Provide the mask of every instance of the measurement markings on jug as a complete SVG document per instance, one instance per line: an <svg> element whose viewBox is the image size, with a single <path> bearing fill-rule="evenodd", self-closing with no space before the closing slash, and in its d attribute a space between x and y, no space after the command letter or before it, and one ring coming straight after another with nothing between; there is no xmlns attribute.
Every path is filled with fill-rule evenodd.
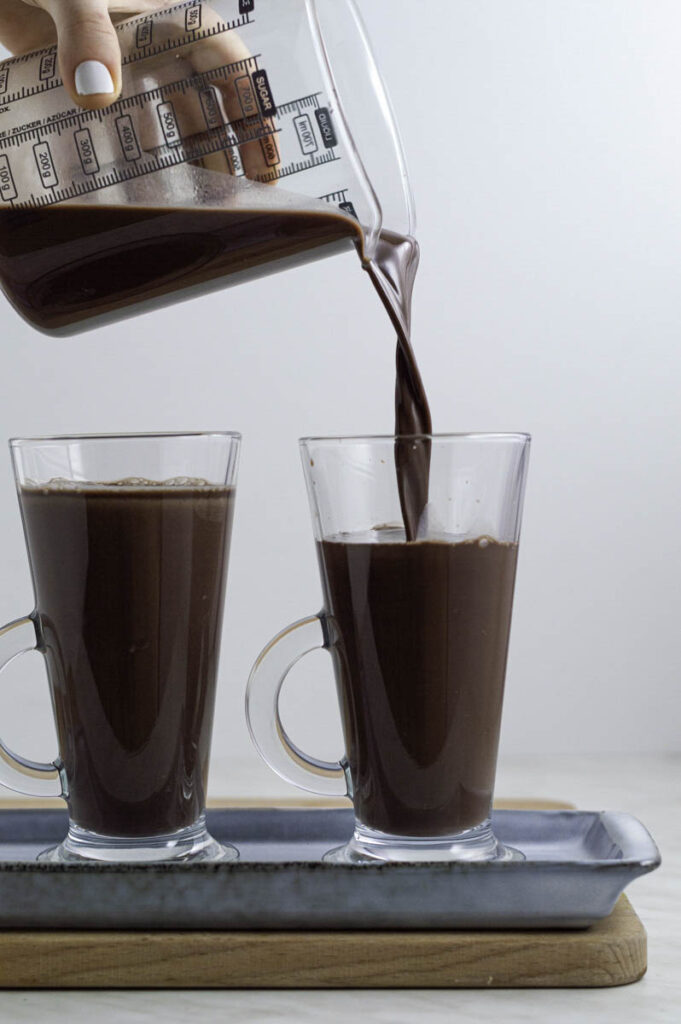
<svg viewBox="0 0 681 1024"><path fill-rule="evenodd" d="M4 95L7 91L9 79L9 68L10 67L6 66L0 69L0 95Z"/></svg>
<svg viewBox="0 0 681 1024"><path fill-rule="evenodd" d="M54 165L50 145L46 142L36 144L33 148L35 160L42 183L45 188L55 188L58 184L58 177Z"/></svg>
<svg viewBox="0 0 681 1024"><path fill-rule="evenodd" d="M202 20L202 8L201 4L195 4L187 9L185 13L185 29L189 32L194 32L201 28Z"/></svg>
<svg viewBox="0 0 681 1024"><path fill-rule="evenodd" d="M318 151L318 146L311 120L308 114L304 113L296 116L293 121L301 149L305 156Z"/></svg>
<svg viewBox="0 0 681 1024"><path fill-rule="evenodd" d="M120 144L126 161L138 161L141 157L141 152L131 117L127 115L121 115L116 120L116 126Z"/></svg>
<svg viewBox="0 0 681 1024"><path fill-rule="evenodd" d="M264 184L268 184L301 172L307 170L340 160L331 150L321 155L313 155L304 161L292 162L282 167L267 174L258 175L256 180Z"/></svg>
<svg viewBox="0 0 681 1024"><path fill-rule="evenodd" d="M0 154L0 197L3 201L7 201L11 202L17 198L17 194L9 160L6 154Z"/></svg>
<svg viewBox="0 0 681 1024"><path fill-rule="evenodd" d="M118 25L116 29L121 38L122 62L124 67L198 42L204 39L209 39L252 24L253 20L247 12L230 21L219 20L207 27L203 25L181 35L154 40L153 26L156 19L166 20L175 12L197 7L196 0L190 0L171 8L162 8ZM3 103L13 103L62 86L64 81L57 74L57 47L48 47L40 50L9 59L0 72L0 85L3 77L7 78L14 67L19 69L17 79L27 83L3 96Z"/></svg>
<svg viewBox="0 0 681 1024"><path fill-rule="evenodd" d="M334 205L339 205L347 200L348 188L319 196L320 199Z"/></svg>
<svg viewBox="0 0 681 1024"><path fill-rule="evenodd" d="M225 152L230 171L234 176L240 177L245 176L245 170L238 147L236 137L229 134L233 146Z"/></svg>
<svg viewBox="0 0 681 1024"><path fill-rule="evenodd" d="M214 88L209 86L200 91L199 97L206 125L210 129L221 126L224 122L220 108L217 94Z"/></svg>
<svg viewBox="0 0 681 1024"><path fill-rule="evenodd" d="M39 77L41 81L46 81L54 77L56 70L57 55L55 51L50 51L42 56L40 60L39 73Z"/></svg>
<svg viewBox="0 0 681 1024"><path fill-rule="evenodd" d="M221 78L235 70L245 70L257 63L257 57L251 57L218 67L205 72L198 73L188 78L162 85L128 97L123 97L103 110L86 111L73 108L61 114L56 114L44 120L36 120L13 128L8 138L33 137L37 139L43 134L54 132L58 134L68 126L78 126L81 121L97 121L103 124L107 118L124 110L137 109L141 111L150 103L156 100L163 100L169 95L179 92L185 94L207 86L213 76ZM0 146L5 139L0 132Z"/></svg>
<svg viewBox="0 0 681 1024"><path fill-rule="evenodd" d="M329 108L325 107L320 107L315 111L315 115L321 134L324 146L328 149L332 149L338 145L338 141Z"/></svg>
<svg viewBox="0 0 681 1024"><path fill-rule="evenodd" d="M248 75L237 77L234 83L242 112L245 118L258 115L258 108L251 79Z"/></svg>
<svg viewBox="0 0 681 1024"><path fill-rule="evenodd" d="M137 19L131 19L116 28L122 38L122 48L125 54L123 61L124 66L174 50L242 28L252 23L252 19L246 15L228 21L218 20L208 26L204 26L202 15L199 15L199 24L190 29L189 24L191 10L201 10L201 5L197 5L195 0L189 0L189 2L169 9L165 8L152 12ZM152 40L152 25L156 19L167 20L176 11L185 10L185 26L186 34ZM134 27L136 35L144 25L149 25L147 41L143 53L126 52L125 37ZM192 20L198 16L193 14Z"/></svg>
<svg viewBox="0 0 681 1024"><path fill-rule="evenodd" d="M159 119L167 146L177 146L181 144L182 140L174 108L171 102L166 102L159 105L157 109Z"/></svg>
<svg viewBox="0 0 681 1024"><path fill-rule="evenodd" d="M100 169L91 134L89 129L83 128L74 134L75 141L82 168L85 174L98 174Z"/></svg>
<svg viewBox="0 0 681 1024"><path fill-rule="evenodd" d="M277 166L280 162L280 158L275 136L271 135L265 137L260 140L260 144L266 164L271 167Z"/></svg>
<svg viewBox="0 0 681 1024"><path fill-rule="evenodd" d="M5 185L2 197L19 207L42 207L75 198L223 151L229 169L243 177L244 169L239 147L259 140L268 170L256 177L261 182L270 183L340 159L333 150L321 149L302 160L281 164L281 148L275 139L282 129L292 132L293 116L319 108L319 93L301 97L279 105L276 116L265 121L260 116L217 124L217 116L223 114L219 105L206 104L205 113L212 123L207 130L182 139L173 105L169 98L175 93L211 89L210 79L217 76L220 81L225 75L225 68L218 68L184 80L159 87L118 101L106 109L94 111L72 110L62 116L22 125L0 139L0 154L33 146L41 189L35 189L29 178L23 179L18 196L15 181L5 172ZM81 136L84 155L97 159L98 131L107 129L110 117L115 125L123 156L116 159L103 170L90 164L86 178L66 181L58 188L58 175L47 140L89 127L91 139ZM163 133L161 144L142 152L135 123L150 107L154 108ZM254 57L225 67L246 70L258 57Z"/></svg>
<svg viewBox="0 0 681 1024"><path fill-rule="evenodd" d="M315 108L319 108L319 99L320 93L316 92L307 96L282 104L277 107L277 115L283 115L298 112L311 107Z"/></svg>
<svg viewBox="0 0 681 1024"><path fill-rule="evenodd" d="M276 115L277 109L273 97L267 73L264 69L259 69L251 75L254 84L257 100L263 117L266 118Z"/></svg>
<svg viewBox="0 0 681 1024"><path fill-rule="evenodd" d="M254 0L239 0L239 10L240 14L246 14L254 12Z"/></svg>
<svg viewBox="0 0 681 1024"><path fill-rule="evenodd" d="M135 40L138 49L143 49L150 45L152 41L153 31L153 23L150 21L145 21L137 27Z"/></svg>
<svg viewBox="0 0 681 1024"><path fill-rule="evenodd" d="M339 208L353 217L359 221L359 218L353 203L350 201L347 201L339 203Z"/></svg>
<svg viewBox="0 0 681 1024"><path fill-rule="evenodd" d="M322 200L327 202L332 205L337 205L340 209L349 214L359 221L359 218L353 203L348 198L348 190L347 188L318 197Z"/></svg>

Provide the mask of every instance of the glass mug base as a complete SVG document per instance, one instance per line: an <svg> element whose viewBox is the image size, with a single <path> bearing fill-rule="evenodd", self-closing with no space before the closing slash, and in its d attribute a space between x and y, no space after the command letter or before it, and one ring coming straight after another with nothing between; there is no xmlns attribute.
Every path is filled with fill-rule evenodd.
<svg viewBox="0 0 681 1024"><path fill-rule="evenodd" d="M324 862L340 864L363 864L387 862L479 862L523 860L525 856L519 851L502 845L495 837L489 819L479 825L454 835L431 838L390 835L372 830L357 823L353 837L348 843L324 854Z"/></svg>
<svg viewBox="0 0 681 1024"><path fill-rule="evenodd" d="M171 833L147 837L124 838L101 835L79 827L71 822L67 836L61 844L44 851L38 857L38 861L52 863L79 863L88 862L137 864L150 863L167 863L226 862L238 860L239 854L234 846L218 843L207 830L204 816L189 827Z"/></svg>

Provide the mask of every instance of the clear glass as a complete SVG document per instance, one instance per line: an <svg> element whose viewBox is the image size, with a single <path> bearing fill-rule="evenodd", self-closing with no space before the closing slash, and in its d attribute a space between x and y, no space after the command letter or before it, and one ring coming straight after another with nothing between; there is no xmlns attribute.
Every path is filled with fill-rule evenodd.
<svg viewBox="0 0 681 1024"><path fill-rule="evenodd" d="M339 862L509 859L517 854L497 843L490 822L519 538L530 441L525 434L433 435L426 531L420 540L406 542L395 472L395 437L304 439L301 447L324 595L324 611L288 627L263 650L251 673L247 693L247 717L252 737L265 761L286 780L311 792L352 798L355 811L355 831L350 843L327 856ZM309 757L288 737L279 713L279 696L289 670L305 653L327 648L333 659L346 753L336 764Z"/></svg>
<svg viewBox="0 0 681 1024"><path fill-rule="evenodd" d="M47 860L150 861L230 860L238 857L235 848L218 844L206 830L205 804L222 620L240 440L235 433L57 437L13 440L10 445L36 601L34 612L0 629L0 671L20 654L36 649L45 657L58 738L59 756L53 763L34 763L0 745L0 784L25 795L65 798L69 812L69 832L63 843L42 855Z"/></svg>
<svg viewBox="0 0 681 1024"><path fill-rule="evenodd" d="M124 60L122 98L104 111L77 111L60 82L54 48L0 62L0 284L19 313L45 334L70 334L102 323L359 246L365 259L372 259L382 229L412 236L415 218L403 151L387 94L354 0L214 0L209 4L179 2L123 22L117 26Z"/></svg>

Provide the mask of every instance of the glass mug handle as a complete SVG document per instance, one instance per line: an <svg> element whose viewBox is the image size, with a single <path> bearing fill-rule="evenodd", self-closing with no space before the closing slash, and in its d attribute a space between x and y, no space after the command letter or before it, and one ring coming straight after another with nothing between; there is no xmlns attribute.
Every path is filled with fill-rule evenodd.
<svg viewBox="0 0 681 1024"><path fill-rule="evenodd" d="M42 763L23 758L10 751L0 739L0 785L23 795L39 797L61 797L65 795L59 762ZM0 628L0 672L4 671L14 659L21 655L34 650L41 650L39 626L35 618L29 616L11 622Z"/></svg>
<svg viewBox="0 0 681 1024"><path fill-rule="evenodd" d="M302 752L288 736L281 720L279 709L280 694L288 673L301 658L315 650L326 649L330 646L324 617L320 615L301 620L291 625L272 640L260 654L250 674L246 695L246 718L251 737L260 754L269 766L284 779L302 789L324 796L349 796L345 765L343 761L329 762L316 759Z"/></svg>

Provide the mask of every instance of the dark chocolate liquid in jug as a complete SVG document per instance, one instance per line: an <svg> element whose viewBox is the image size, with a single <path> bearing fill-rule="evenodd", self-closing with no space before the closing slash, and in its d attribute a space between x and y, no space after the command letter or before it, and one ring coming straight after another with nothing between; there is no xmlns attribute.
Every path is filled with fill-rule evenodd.
<svg viewBox="0 0 681 1024"><path fill-rule="evenodd" d="M198 295L213 288L250 280L276 268L286 269L315 258L323 248L328 254L354 247L363 252L363 236L356 219L323 203L291 196L272 189L246 184L222 195L222 205L156 207L139 203L115 205L72 203L37 209L0 209L0 286L19 313L34 326L48 333L71 334L97 323L116 319L128 306L132 315L142 301L146 310L166 305L177 291ZM372 260L363 262L397 332L395 459L402 514L407 540L416 540L420 517L427 503L430 443L431 421L428 403L410 340L412 290L419 260L416 239L383 232ZM222 186L234 188L233 179Z"/></svg>
<svg viewBox="0 0 681 1024"><path fill-rule="evenodd" d="M17 311L36 328L47 333L70 335L98 324L114 321L129 307L129 316L139 312L135 305L143 301L145 311L169 304L177 290L197 296L213 287L244 282L272 271L302 264L325 246L330 252L351 248L362 235L356 222L320 202L310 204L310 211L291 208L291 203L262 202L259 209L256 198L230 209L228 193L222 206L157 206L135 203L127 205L65 204L36 209L0 209L0 286Z"/></svg>

